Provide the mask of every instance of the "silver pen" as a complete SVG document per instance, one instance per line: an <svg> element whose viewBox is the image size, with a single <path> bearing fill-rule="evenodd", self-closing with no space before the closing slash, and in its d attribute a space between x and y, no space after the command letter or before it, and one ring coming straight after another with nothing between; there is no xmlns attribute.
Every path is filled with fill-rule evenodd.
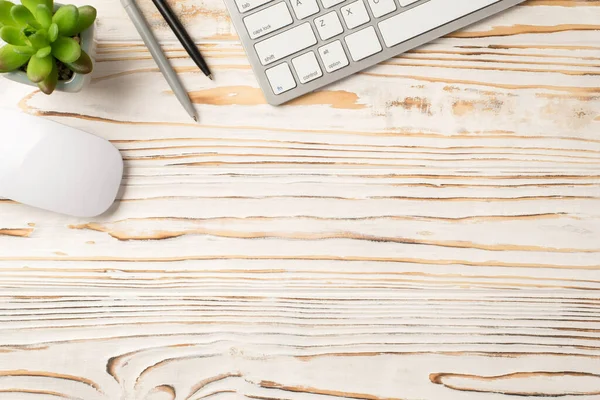
<svg viewBox="0 0 600 400"><path fill-rule="evenodd" d="M174 70L167 59L156 38L150 29L147 23L139 9L133 0L121 0L122 4L150 52L153 58L157 64L161 72L176 96L189 115L197 122L198 118L196 111L186 91Z"/></svg>

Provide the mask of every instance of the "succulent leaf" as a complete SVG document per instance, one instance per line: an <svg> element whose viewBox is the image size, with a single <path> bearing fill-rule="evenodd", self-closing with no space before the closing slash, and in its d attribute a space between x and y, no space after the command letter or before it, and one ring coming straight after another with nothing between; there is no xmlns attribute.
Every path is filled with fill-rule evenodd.
<svg viewBox="0 0 600 400"><path fill-rule="evenodd" d="M9 44L16 46L21 46L26 45L26 38L19 29L13 26L3 26L0 30L0 39Z"/></svg>
<svg viewBox="0 0 600 400"><path fill-rule="evenodd" d="M52 55L59 60L66 64L72 63L79 59L81 55L81 48L78 42L71 38L59 37L52 45Z"/></svg>
<svg viewBox="0 0 600 400"><path fill-rule="evenodd" d="M34 34L28 37L28 39L31 44L31 46L37 50L45 47L49 45L50 43L47 34L43 30L39 30L41 31L38 31Z"/></svg>
<svg viewBox="0 0 600 400"><path fill-rule="evenodd" d="M41 25L44 29L48 29L52 23L52 14L51 10L45 5L41 4L37 6L35 15L36 19Z"/></svg>
<svg viewBox="0 0 600 400"><path fill-rule="evenodd" d="M36 50L33 48L29 46L13 46L14 51L18 53L19 54L26 55L24 56L30 57L36 54Z"/></svg>
<svg viewBox="0 0 600 400"><path fill-rule="evenodd" d="M16 53L14 46L7 44L0 48L0 73L9 72L15 70L19 68L27 62L31 57L17 52Z"/></svg>
<svg viewBox="0 0 600 400"><path fill-rule="evenodd" d="M47 9L53 10L53 1L51 0L21 0L21 4L28 8L31 13L35 15L36 14L36 10L38 5L44 5L49 8Z"/></svg>
<svg viewBox="0 0 600 400"><path fill-rule="evenodd" d="M52 72L52 68L55 63L51 55L47 55L46 57L40 58L36 56L32 56L27 67L27 75L30 80L35 83L41 82L43 80Z"/></svg>
<svg viewBox="0 0 600 400"><path fill-rule="evenodd" d="M82 50L79 59L72 63L65 64L74 72L81 74L88 74L92 72L93 68L93 63L89 55Z"/></svg>
<svg viewBox="0 0 600 400"><path fill-rule="evenodd" d="M16 22L13 18L11 14L12 8L16 6L8 1L4 0L0 0L0 26L17 26Z"/></svg>
<svg viewBox="0 0 600 400"><path fill-rule="evenodd" d="M25 6L21 5L15 5L11 10L11 15L13 19L19 26L23 26L30 25L39 30L42 26L38 23L33 15Z"/></svg>
<svg viewBox="0 0 600 400"><path fill-rule="evenodd" d="M38 58L44 58L51 54L52 49L51 46L48 46L44 48L38 50L35 56Z"/></svg>
<svg viewBox="0 0 600 400"><path fill-rule="evenodd" d="M51 43L54 42L57 38L59 33L58 26L56 23L52 23L48 29L48 36L49 40Z"/></svg>
<svg viewBox="0 0 600 400"><path fill-rule="evenodd" d="M43 93L50 95L55 89L57 85L58 81L58 69L54 61L52 64L52 69L49 75L42 81L38 83L38 86Z"/></svg>
<svg viewBox="0 0 600 400"><path fill-rule="evenodd" d="M97 15L97 11L94 7L90 6L83 6L78 8L79 14L76 26L72 34L67 36L73 36L82 32L87 29L93 24L96 19Z"/></svg>
<svg viewBox="0 0 600 400"><path fill-rule="evenodd" d="M60 35L69 37L73 36L79 32L75 32L77 24L79 17L79 11L77 7L73 5L67 5L59 8L53 17L52 21L58 25Z"/></svg>

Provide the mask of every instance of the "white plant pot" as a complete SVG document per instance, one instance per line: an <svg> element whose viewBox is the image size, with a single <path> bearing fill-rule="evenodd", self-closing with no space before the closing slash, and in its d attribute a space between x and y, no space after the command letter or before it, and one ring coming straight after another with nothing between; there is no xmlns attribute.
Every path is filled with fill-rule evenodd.
<svg viewBox="0 0 600 400"><path fill-rule="evenodd" d="M67 81L58 81L57 85L55 90L65 92L75 93L81 91L84 87L88 85L91 80L91 73L83 75L83 74L74 73L71 79ZM82 50L86 52L91 58L93 63L95 63L95 28L96 20L88 29L80 33L81 46ZM14 71L7 73L0 74L0 75L10 80L27 85L37 87L36 83L31 82L28 78L26 73L22 71ZM55 11L63 4L55 3Z"/></svg>

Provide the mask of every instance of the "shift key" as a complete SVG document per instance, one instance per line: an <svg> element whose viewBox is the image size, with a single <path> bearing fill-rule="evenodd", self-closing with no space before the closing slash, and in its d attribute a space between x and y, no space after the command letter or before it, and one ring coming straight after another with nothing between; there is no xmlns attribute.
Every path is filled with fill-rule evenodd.
<svg viewBox="0 0 600 400"><path fill-rule="evenodd" d="M277 61L313 45L317 43L316 37L309 23L305 23L255 44L255 48L262 65L267 65Z"/></svg>

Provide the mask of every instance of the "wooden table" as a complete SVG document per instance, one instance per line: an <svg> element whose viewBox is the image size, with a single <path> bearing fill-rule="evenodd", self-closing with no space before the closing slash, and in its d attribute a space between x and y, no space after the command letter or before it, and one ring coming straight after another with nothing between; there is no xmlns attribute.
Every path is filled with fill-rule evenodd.
<svg viewBox="0 0 600 400"><path fill-rule="evenodd" d="M599 399L600 391L600 0L536 0L277 109L265 104L221 0L190 0L174 3L215 71L215 83L199 74L148 0L141 3L197 105L202 124L194 126L172 95L117 0L98 0L98 55L92 85L79 95L58 94L48 97L31 88L0 79L0 105L45 117L110 139L122 152L127 166L120 200L109 213L94 219L71 218L40 211L6 200L0 202L0 399L166 400L231 399L515 399L519 396L560 396L564 399Z"/></svg>

